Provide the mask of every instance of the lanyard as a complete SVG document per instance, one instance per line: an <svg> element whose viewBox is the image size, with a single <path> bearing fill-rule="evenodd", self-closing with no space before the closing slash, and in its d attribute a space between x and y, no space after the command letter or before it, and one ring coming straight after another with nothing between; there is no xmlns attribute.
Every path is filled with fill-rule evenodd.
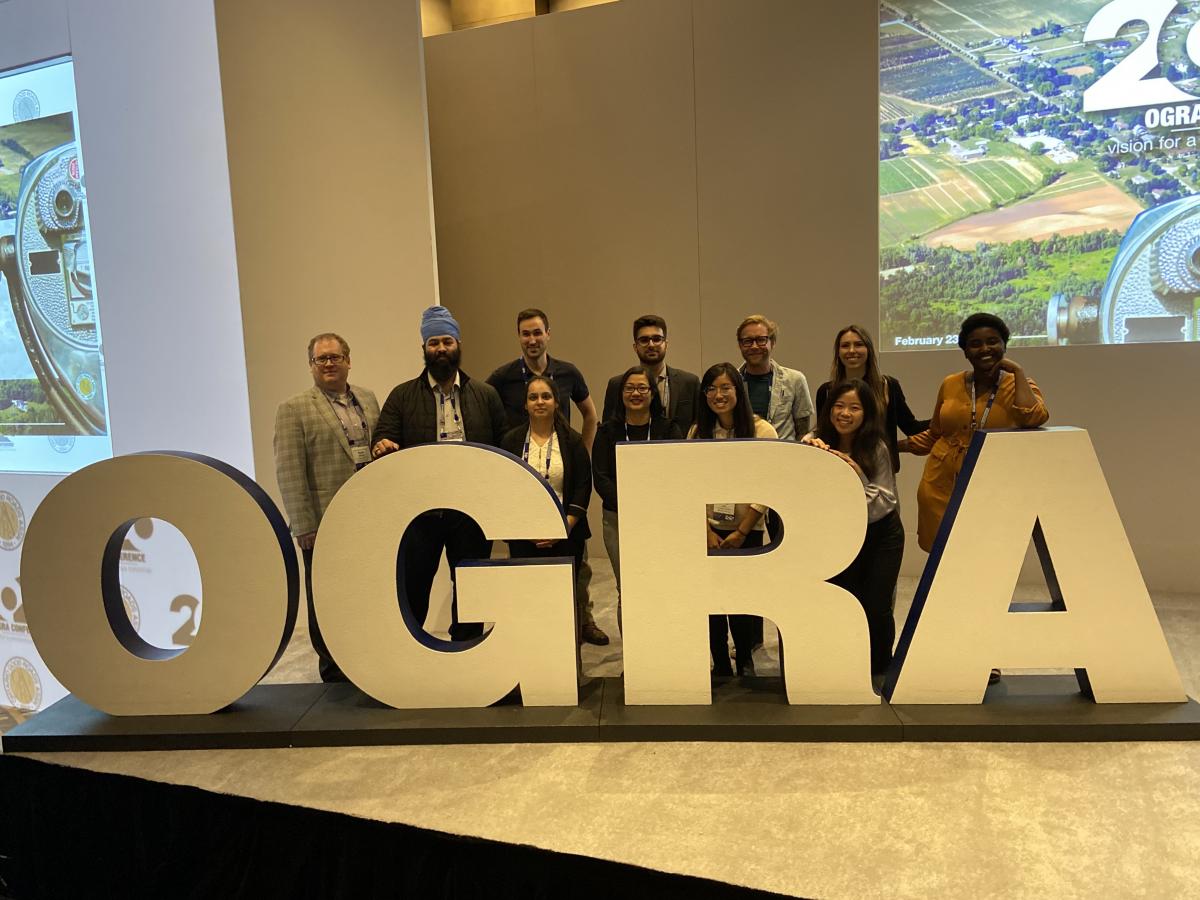
<svg viewBox="0 0 1200 900"><path fill-rule="evenodd" d="M545 470L543 477L549 482L550 476L551 461L554 444L555 434L553 431L545 447L545 456L544 458ZM524 461L528 463L530 458L531 434L531 430L528 430L525 438L522 457Z"/></svg>
<svg viewBox="0 0 1200 900"><path fill-rule="evenodd" d="M542 373L531 373L527 366L524 356L520 358L523 380L526 384L534 376L546 378L551 381L555 380L550 370L550 359L547 354L545 368Z"/></svg>
<svg viewBox="0 0 1200 900"><path fill-rule="evenodd" d="M439 387L438 392L440 407L441 427L440 438L445 439L448 435L445 410L446 396ZM455 425L459 425L460 420L452 387L450 397L450 403Z"/></svg>
<svg viewBox="0 0 1200 900"><path fill-rule="evenodd" d="M996 397L1003 373L1002 372L997 374L996 382L989 395L982 419L976 424L976 388L974 375L971 380L971 422L970 429L972 434L977 430L983 430L986 426L987 421L992 407Z"/></svg>
<svg viewBox="0 0 1200 900"><path fill-rule="evenodd" d="M348 443L352 446L359 442L370 443L365 414L353 392L347 391L351 407L359 417L363 437L357 442L351 438L349 431L336 410L334 400L327 394L325 395L337 420L345 435Z"/></svg>

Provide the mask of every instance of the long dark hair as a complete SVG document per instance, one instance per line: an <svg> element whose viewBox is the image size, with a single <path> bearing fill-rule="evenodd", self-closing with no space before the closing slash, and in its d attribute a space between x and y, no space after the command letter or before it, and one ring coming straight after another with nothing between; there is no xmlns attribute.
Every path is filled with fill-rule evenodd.
<svg viewBox="0 0 1200 900"><path fill-rule="evenodd" d="M841 437L832 422L832 409L837 400L848 392L855 392L863 409L863 422L853 436L849 455L870 479L876 476L875 468L879 444L884 441L882 422L877 401L870 387L860 378L840 382L831 389L826 402L820 411L815 435L833 448L839 448Z"/></svg>
<svg viewBox="0 0 1200 900"><path fill-rule="evenodd" d="M524 406L527 406L529 389L532 384L539 382L548 386L555 400L555 412L554 423L555 431L562 432L569 431L569 425L562 411L562 405L560 393L554 380L544 375L534 375L526 382L525 401Z"/></svg>
<svg viewBox="0 0 1200 900"><path fill-rule="evenodd" d="M734 425L732 437L741 438L753 438L755 434L754 414L750 404L750 399L741 374L735 366L725 361L712 366L704 374L700 383L701 402L697 406L695 438L710 439L714 437L714 429L719 423L719 419L707 403L707 391L721 374L727 376L733 384L737 401L732 411Z"/></svg>
<svg viewBox="0 0 1200 900"><path fill-rule="evenodd" d="M629 368L620 377L618 402L613 417L617 422L624 422L626 418L626 411L623 400L624 387L632 375L644 375L650 387L650 405L649 409L651 420L662 417L665 413L656 384L656 380L647 367L640 365Z"/></svg>

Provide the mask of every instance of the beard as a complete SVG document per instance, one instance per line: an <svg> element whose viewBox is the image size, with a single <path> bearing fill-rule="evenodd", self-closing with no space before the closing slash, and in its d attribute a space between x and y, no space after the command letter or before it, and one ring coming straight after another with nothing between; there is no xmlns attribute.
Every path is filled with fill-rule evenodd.
<svg viewBox="0 0 1200 900"><path fill-rule="evenodd" d="M427 369L436 381L443 382L451 380L459 368L461 357L461 346L452 351L440 350L432 352L424 350L424 358Z"/></svg>
<svg viewBox="0 0 1200 900"><path fill-rule="evenodd" d="M655 366L663 359L664 351L659 348L639 348L635 351L640 363L645 366Z"/></svg>

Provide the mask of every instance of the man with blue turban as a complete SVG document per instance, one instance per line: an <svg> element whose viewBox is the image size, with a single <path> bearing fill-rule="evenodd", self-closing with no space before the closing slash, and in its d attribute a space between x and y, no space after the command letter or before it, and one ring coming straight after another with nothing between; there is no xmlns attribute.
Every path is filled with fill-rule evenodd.
<svg viewBox="0 0 1200 900"><path fill-rule="evenodd" d="M505 413L498 393L484 381L475 381L460 369L461 341L459 325L447 308L437 305L423 311L420 330L425 369L417 377L394 388L385 401L375 429L372 455L376 458L400 449L426 443L464 441L498 446L505 429ZM398 594L406 600L416 625L422 628L428 612L430 591L444 550L454 579L456 565L464 559L488 559L492 547L475 521L457 510L439 509L427 511L413 521L405 535L397 567ZM482 623L459 623L455 600L450 635L453 640L464 640L482 635Z"/></svg>

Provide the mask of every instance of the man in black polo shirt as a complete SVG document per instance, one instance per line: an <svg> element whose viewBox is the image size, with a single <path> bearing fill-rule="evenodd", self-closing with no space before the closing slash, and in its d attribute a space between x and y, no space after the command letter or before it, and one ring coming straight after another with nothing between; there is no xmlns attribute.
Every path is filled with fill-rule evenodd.
<svg viewBox="0 0 1200 900"><path fill-rule="evenodd" d="M581 372L571 363L551 358L548 353L550 338L548 315L540 309L530 308L517 313L517 331L522 355L513 362L500 366L486 380L501 396L509 429L527 423L526 402L526 387L529 379L535 375L545 375L554 382L564 416L571 422L571 403L577 407L583 420L580 430L585 445L590 453L598 422L596 408ZM580 627L580 637L586 642L598 645L607 645L610 639L594 622L589 588L592 572L585 547L583 560L576 574L576 598Z"/></svg>
<svg viewBox="0 0 1200 900"><path fill-rule="evenodd" d="M571 402L577 407L583 419L580 430L589 453L598 425L598 416L583 374L572 363L550 357L548 350L550 339L548 318L542 310L531 308L518 313L517 329L522 355L517 359L496 369L486 380L499 393L504 406L508 427L512 428L527 423L527 414L525 408L527 382L534 375L546 375L554 381L557 392L563 402L562 413L571 422Z"/></svg>

